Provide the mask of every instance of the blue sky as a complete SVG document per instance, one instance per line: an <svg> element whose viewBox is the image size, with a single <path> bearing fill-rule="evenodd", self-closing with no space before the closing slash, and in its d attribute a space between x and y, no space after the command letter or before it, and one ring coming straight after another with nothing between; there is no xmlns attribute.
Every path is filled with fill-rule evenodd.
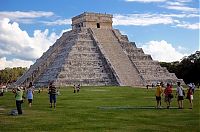
<svg viewBox="0 0 200 132"><path fill-rule="evenodd" d="M0 11L0 69L7 67L24 66L28 67L48 49L62 34L62 33L71 29L71 18L84 12L92 12L113 14L113 27L119 29L123 35L124 34L128 35L129 40L136 42L137 47L143 48L144 52L152 55L153 59L160 61L164 61L169 62L179 60L183 57L192 53L200 49L199 37L199 27L200 29L199 20L200 17L199 12L199 0L28 0L1 0Z"/></svg>

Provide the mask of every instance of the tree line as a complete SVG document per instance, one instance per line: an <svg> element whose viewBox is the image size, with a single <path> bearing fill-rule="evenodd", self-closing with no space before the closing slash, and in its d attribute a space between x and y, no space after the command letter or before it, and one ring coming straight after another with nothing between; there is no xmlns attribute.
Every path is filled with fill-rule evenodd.
<svg viewBox="0 0 200 132"><path fill-rule="evenodd" d="M195 53L183 58L180 63L179 61L178 63L178 61L169 63L164 62L160 62L160 65L167 68L169 72L171 72L175 73L178 78L183 79L186 84L191 83L195 83L196 85L200 84L200 51L196 51Z"/></svg>
<svg viewBox="0 0 200 132"><path fill-rule="evenodd" d="M17 67L13 68L6 68L2 70L0 70L0 84L7 84L15 82L17 79L25 73L26 70L27 72L27 68Z"/></svg>

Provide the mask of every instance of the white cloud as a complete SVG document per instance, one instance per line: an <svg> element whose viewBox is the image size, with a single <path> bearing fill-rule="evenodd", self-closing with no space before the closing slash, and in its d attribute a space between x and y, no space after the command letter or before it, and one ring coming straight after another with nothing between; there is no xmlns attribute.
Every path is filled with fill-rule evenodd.
<svg viewBox="0 0 200 132"><path fill-rule="evenodd" d="M28 23L32 22L32 19L36 18L45 17L49 17L54 16L54 13L53 12L37 11L27 11L29 12L15 11L11 12L7 11L1 11L0 14L0 19L5 18L9 18L9 19L14 21L27 23L28 21Z"/></svg>
<svg viewBox="0 0 200 132"><path fill-rule="evenodd" d="M200 29L200 23L194 23L192 24L184 22L184 23L177 24L176 27L179 27L187 29L197 30Z"/></svg>
<svg viewBox="0 0 200 132"><path fill-rule="evenodd" d="M19 23L28 24L41 23L49 26L60 25L64 25L71 24L71 19L60 19L53 21L43 20L39 20L36 18L43 18L41 19L48 18L49 20L49 16L51 18L53 17L59 18L59 16L56 16L53 12L37 11L29 11L25 12L19 11L15 11L11 12L7 11L3 11L1 12L0 10L0 19L6 18L10 18L8 19ZM52 18L54 19L56 18Z"/></svg>
<svg viewBox="0 0 200 132"><path fill-rule="evenodd" d="M169 43L164 40L160 40L162 41L152 41L145 43L147 44L142 45L142 47L144 51L146 54L150 54L154 60L156 60L164 62L181 61L179 60L183 58L183 57L188 55L189 54L184 54L180 52Z"/></svg>
<svg viewBox="0 0 200 132"><path fill-rule="evenodd" d="M189 4L193 3L192 2L192 0L176 0L172 1L167 1L164 6L160 6L166 8L167 9L179 11L186 12L191 12L198 13L199 11L199 9L197 8L189 7Z"/></svg>
<svg viewBox="0 0 200 132"><path fill-rule="evenodd" d="M147 13L145 14L128 14L124 15L118 14L114 14L113 21L113 25L116 26L120 25L127 26L133 25L134 26L146 26L155 25L159 24L172 25L172 27L178 27L192 30L196 30L200 28L199 23L193 23L193 24L189 22L184 22L183 19L188 18L199 18L200 16L199 14L187 14L183 13L179 14L153 14Z"/></svg>
<svg viewBox="0 0 200 132"><path fill-rule="evenodd" d="M126 0L124 1L131 2L140 2L145 3L158 2L165 2L167 0Z"/></svg>
<svg viewBox="0 0 200 132"><path fill-rule="evenodd" d="M183 6L185 4L181 2L175 2L169 1L165 3L169 4L167 5L176 6Z"/></svg>
<svg viewBox="0 0 200 132"><path fill-rule="evenodd" d="M15 67L25 67L29 68L29 66L33 64L33 61L28 61L17 59L10 60L6 60L6 58L4 57L2 58L0 58L0 70L5 68L8 67L12 68Z"/></svg>
<svg viewBox="0 0 200 132"><path fill-rule="evenodd" d="M60 20L52 21L53 22L45 21L41 22L43 23L50 26L57 25L66 25L71 24L71 19L64 19L62 20L61 18Z"/></svg>
<svg viewBox="0 0 200 132"><path fill-rule="evenodd" d="M145 26L159 24L171 24L176 23L177 20L175 20L171 17L169 16L165 16L161 14L129 14L125 15L115 14L113 20L113 25L128 25Z"/></svg>
<svg viewBox="0 0 200 132"><path fill-rule="evenodd" d="M168 5L163 7L166 7L164 8L175 10L187 12L198 12L198 10L199 9L185 6L172 5Z"/></svg>
<svg viewBox="0 0 200 132"><path fill-rule="evenodd" d="M35 30L32 38L27 32L20 29L19 24L15 22L11 23L10 24L10 19L6 18L4 19L0 19L0 58L5 58L0 62L3 63L4 61L4 65L7 66L7 64L12 65L19 64L16 62L22 63L27 62L31 62L40 57L56 40L62 34L57 35L56 33L49 33L48 29L47 29L43 31L39 30ZM63 32L64 31L60 32L63 33ZM13 63L13 64L10 63L14 62Z"/></svg>

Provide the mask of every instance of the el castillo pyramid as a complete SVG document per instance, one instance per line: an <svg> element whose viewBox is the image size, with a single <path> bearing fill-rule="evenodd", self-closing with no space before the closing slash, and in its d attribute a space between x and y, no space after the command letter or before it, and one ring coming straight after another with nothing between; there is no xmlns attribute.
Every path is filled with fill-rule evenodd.
<svg viewBox="0 0 200 132"><path fill-rule="evenodd" d="M32 66L30 66L29 70L16 81L16 84L19 85L27 84L31 81L37 86L46 86L52 81L57 85L62 86L78 84L85 85L109 85L132 86L141 86L150 85L154 82L169 82L174 83L179 80L174 73L169 73L165 67L161 67L158 61L152 60L151 56L144 53L141 48L137 48L135 43L129 41L127 36L121 34L119 30L113 29L112 24L112 15L108 14L92 13L85 12L85 13L79 15L72 18L72 30L66 32L38 59L36 61Z"/></svg>

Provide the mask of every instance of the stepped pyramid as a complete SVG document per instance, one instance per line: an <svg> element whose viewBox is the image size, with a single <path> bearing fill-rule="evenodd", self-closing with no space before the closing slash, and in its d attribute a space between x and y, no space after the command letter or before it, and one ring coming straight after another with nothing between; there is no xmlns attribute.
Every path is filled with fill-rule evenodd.
<svg viewBox="0 0 200 132"><path fill-rule="evenodd" d="M31 81L37 86L47 86L50 81L54 81L55 85L72 85L76 84L87 85L109 85L132 86L141 86L150 85L154 82L161 81L166 82L170 82L174 83L179 80L174 73L169 73L167 69L160 66L159 61L153 61L150 55L145 54L141 48L137 48L135 43L129 41L127 36L121 34L119 30L112 28L112 15L108 14L92 13L86 12L82 14L72 18L72 30L64 33L38 60L31 66L30 66L29 70L16 81L17 85L27 84Z"/></svg>

